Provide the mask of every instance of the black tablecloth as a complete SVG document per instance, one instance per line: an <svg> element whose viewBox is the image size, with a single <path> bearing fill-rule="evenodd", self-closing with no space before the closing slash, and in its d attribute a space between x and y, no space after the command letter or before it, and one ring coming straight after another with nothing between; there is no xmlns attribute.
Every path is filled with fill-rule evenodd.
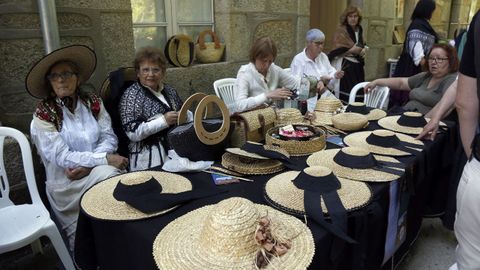
<svg viewBox="0 0 480 270"><path fill-rule="evenodd" d="M227 185L229 192L193 201L179 207L173 211L161 216L135 221L106 221L93 218L81 211L78 219L75 252L75 261L83 269L96 269L98 265L102 269L157 269L152 254L152 243L163 227L176 218L188 212L203 206L216 203L226 198L235 196L244 197L256 203L267 204L263 196L264 185L273 175L249 177L255 182L242 182ZM313 261L309 269L380 269L383 260L389 201L389 183L369 183L373 196L371 203L364 208L348 213L348 232L359 244L348 244L341 252L332 248L338 240L312 220L308 219L308 225L314 236L316 249ZM407 238L398 251L402 255L415 239L420 227L423 213L426 206L437 208L436 212L445 208L445 200L438 200L447 197L449 177L443 177L453 162L452 157L444 154L450 151L456 138L451 132L438 135L435 142L425 142L425 151L414 157L406 157L399 159L408 165L405 173L399 181L405 181L410 198L407 215ZM203 187L215 188L212 178L209 174L201 172L181 174L191 180L194 188ZM374 123L369 129L379 128Z"/></svg>

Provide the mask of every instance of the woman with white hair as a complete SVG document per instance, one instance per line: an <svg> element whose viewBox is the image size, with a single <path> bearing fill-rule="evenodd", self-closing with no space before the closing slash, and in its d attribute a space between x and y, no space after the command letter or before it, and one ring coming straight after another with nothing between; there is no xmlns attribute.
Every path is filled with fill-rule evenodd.
<svg viewBox="0 0 480 270"><path fill-rule="evenodd" d="M327 89L333 90L335 83L344 76L344 71L338 71L331 65L327 56L323 51L324 47L325 37L324 33L320 30L315 28L309 30L306 35L306 40L307 44L304 50L295 56L290 66L292 74L296 75L312 77L316 78L318 82L316 86L318 95L327 96L331 94ZM315 101L315 105L317 97L314 97Z"/></svg>

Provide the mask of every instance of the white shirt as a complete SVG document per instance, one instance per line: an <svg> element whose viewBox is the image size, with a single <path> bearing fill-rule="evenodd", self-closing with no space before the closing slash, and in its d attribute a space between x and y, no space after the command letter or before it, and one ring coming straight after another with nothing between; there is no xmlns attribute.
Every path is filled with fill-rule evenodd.
<svg viewBox="0 0 480 270"><path fill-rule="evenodd" d="M293 76L282 68L272 63L267 72L267 75L265 76L258 72L253 63L249 63L241 66L237 74L235 97L235 112L242 112L256 107L268 101L266 95L269 92L278 88L283 87L290 89L298 89L300 82L299 78Z"/></svg>
<svg viewBox="0 0 480 270"><path fill-rule="evenodd" d="M45 167L47 182L47 186L57 187L67 186L70 182L64 171L66 168L87 167L94 167L108 164L106 157L106 153L112 153L116 151L118 140L111 127L111 120L102 103L98 117L98 121L94 118L90 110L77 98L77 104L73 114L66 107L62 105L63 116L62 127L59 133L53 124L42 120L34 116L30 131L33 140L41 157Z"/></svg>

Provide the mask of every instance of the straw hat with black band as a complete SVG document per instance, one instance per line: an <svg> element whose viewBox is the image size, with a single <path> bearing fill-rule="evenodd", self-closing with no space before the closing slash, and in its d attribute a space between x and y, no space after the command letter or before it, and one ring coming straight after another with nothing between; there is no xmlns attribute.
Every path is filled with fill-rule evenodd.
<svg viewBox="0 0 480 270"><path fill-rule="evenodd" d="M267 206L253 203L245 198L234 197L222 201L214 205L209 205L190 212L174 220L162 229L153 243L153 257L159 269L210 269L214 270L233 269L306 269L312 261L315 249L313 237L308 227L298 219Z"/></svg>
<svg viewBox="0 0 480 270"><path fill-rule="evenodd" d="M421 133L424 127L430 119L424 117L421 113L417 112L405 112L401 115L393 116L389 116L381 119L377 122L380 126L386 129L407 134L413 135L417 135ZM440 122L440 126L446 126L444 122Z"/></svg>
<svg viewBox="0 0 480 270"><path fill-rule="evenodd" d="M347 211L362 207L369 202L372 194L369 188L365 183L338 178L332 173L331 169L321 166L306 167L302 172L294 171L286 172L273 177L265 184L265 198L271 205L285 212L296 215L307 215L324 228L338 237L350 243L355 243L354 239L347 235ZM324 213L333 213L330 217L331 223L325 222Z"/></svg>
<svg viewBox="0 0 480 270"><path fill-rule="evenodd" d="M74 63L78 68L78 79L80 83L87 81L95 70L97 59L94 51L88 47L83 45L73 45L64 47L51 52L38 61L30 70L25 80L26 88L30 95L36 98L42 99L47 98L50 94L50 88L46 79L47 74L52 66L59 61L69 61Z"/></svg>
<svg viewBox="0 0 480 270"><path fill-rule="evenodd" d="M351 103L346 107L345 112L350 112L359 113L366 116L369 121L375 121L380 119L386 116L387 114L386 112L380 109L374 108L370 108L365 105L365 103L359 102L354 102L352 103Z"/></svg>
<svg viewBox="0 0 480 270"><path fill-rule="evenodd" d="M414 155L420 153L424 145L422 141L414 139L413 137L400 133L396 133L392 131L381 129L373 131L365 131L357 132L347 135L343 140L346 145L364 148L372 153L391 156L403 156Z"/></svg>
<svg viewBox="0 0 480 270"><path fill-rule="evenodd" d="M310 166L324 166L330 168L336 176L353 180L368 182L386 182L398 179L404 172L405 165L401 163L397 160L391 157L374 155L365 149L356 147L345 147L341 149L330 149L313 153L307 160L307 164Z"/></svg>
<svg viewBox="0 0 480 270"><path fill-rule="evenodd" d="M171 194L184 192L192 190L192 183L186 178L176 174L157 171L137 171L112 177L95 185L86 192L83 196L80 203L82 208L85 213L92 217L103 220L137 220L160 215L173 210L176 206L163 210L151 213L145 213L131 206L124 201L118 200L114 194L120 181L123 185L130 186L135 186L146 182L154 178L161 185L161 189L160 193Z"/></svg>

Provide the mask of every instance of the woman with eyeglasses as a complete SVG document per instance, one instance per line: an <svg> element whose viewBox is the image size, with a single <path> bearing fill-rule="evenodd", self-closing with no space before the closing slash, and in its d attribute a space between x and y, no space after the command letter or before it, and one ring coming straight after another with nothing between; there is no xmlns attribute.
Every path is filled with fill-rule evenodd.
<svg viewBox="0 0 480 270"><path fill-rule="evenodd" d="M376 79L365 86L365 92L374 91L377 86L386 86L403 91L409 91L409 101L403 106L403 110L410 111L417 111L426 114L440 101L445 92L456 79L459 62L455 48L447 44L434 44L426 56L426 61L424 65L424 72L408 77L399 77Z"/></svg>
<svg viewBox="0 0 480 270"><path fill-rule="evenodd" d="M365 62L366 50L365 42L363 36L363 29L361 25L362 17L360 9L355 6L348 6L340 17L340 22L341 24L334 34L333 41L333 49L329 52L328 57L333 65L337 70L344 71L345 75L335 87L336 94L342 101L348 102L351 89L357 84L365 80L364 63ZM363 94L357 92L357 96L363 96Z"/></svg>
<svg viewBox="0 0 480 270"><path fill-rule="evenodd" d="M117 149L117 138L112 129L110 117L104 107L101 99L97 95L84 91L84 83L91 77L96 65L96 57L94 52L88 47L81 45L75 45L62 48L52 52L36 63L29 72L26 78L26 88L31 95L42 100L38 103L31 125L31 137L44 164L46 175L46 193L52 209L60 224L67 238L70 250L73 250L80 198L85 191L95 184L105 179L120 173L128 164L128 159L115 153Z"/></svg>
<svg viewBox="0 0 480 270"><path fill-rule="evenodd" d="M177 123L178 113L183 103L176 90L162 82L165 76L166 70L166 60L161 50L154 47L143 47L137 52L134 61L134 67L136 71L138 80L132 85L126 89L121 98L119 106L119 110L123 128L130 141L129 145L130 161L130 170L133 171L145 169L161 165L165 162L169 146L167 140L167 132Z"/></svg>

